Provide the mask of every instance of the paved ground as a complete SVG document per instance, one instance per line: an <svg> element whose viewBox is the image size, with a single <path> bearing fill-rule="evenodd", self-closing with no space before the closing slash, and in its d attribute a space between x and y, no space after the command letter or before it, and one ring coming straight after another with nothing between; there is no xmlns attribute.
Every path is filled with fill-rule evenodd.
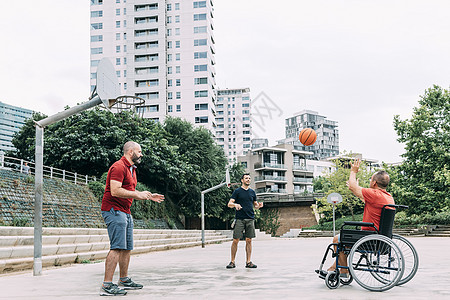
<svg viewBox="0 0 450 300"><path fill-rule="evenodd" d="M258 265L257 269L244 269L245 251L243 241L239 245L236 269L228 270L224 267L229 262L230 242L207 246L203 249L199 247L152 253L131 257L130 274L134 280L145 285L144 289L130 292L120 299L281 299L434 299L450 299L450 257L447 253L450 245L450 238L413 237L409 238L420 254L420 267L414 279L405 285L380 293L367 291L354 282L349 286L341 286L335 290L329 290L313 271L318 267L324 251L329 242L329 238L293 239L277 239L254 241L254 249L253 262ZM33 277L30 271L19 274L0 275L0 284L1 288L0 299L99 299L98 292L103 276L104 263L95 263L44 270L43 276Z"/></svg>

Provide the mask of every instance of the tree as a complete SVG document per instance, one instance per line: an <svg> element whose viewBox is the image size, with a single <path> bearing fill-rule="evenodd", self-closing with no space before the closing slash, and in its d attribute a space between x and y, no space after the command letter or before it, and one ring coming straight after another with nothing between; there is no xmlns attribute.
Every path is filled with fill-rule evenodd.
<svg viewBox="0 0 450 300"><path fill-rule="evenodd" d="M392 187L393 196L397 203L404 204L409 206L408 214L420 214L424 212L437 213L450 210L450 92L438 86L434 86L426 91L424 95L420 97L419 106L414 109L411 119L401 120L397 114L394 118L394 127L399 137L398 141L405 144L404 162L396 168L395 180Z"/></svg>
<svg viewBox="0 0 450 300"><path fill-rule="evenodd" d="M317 199L317 205L319 213L323 214L322 222L332 220L332 205L327 202L327 196L332 193L338 193L342 195L343 201L335 206L336 217L341 217L351 215L353 220L355 215L363 212L364 204L360 199L353 195L346 185L350 174L350 166L349 168L350 159L334 159L335 167L335 171L324 176L315 183L315 187L321 188L321 191L325 193L325 197ZM360 186L365 187L369 186L371 175L371 170L363 161L357 176ZM351 158L352 154L349 155Z"/></svg>

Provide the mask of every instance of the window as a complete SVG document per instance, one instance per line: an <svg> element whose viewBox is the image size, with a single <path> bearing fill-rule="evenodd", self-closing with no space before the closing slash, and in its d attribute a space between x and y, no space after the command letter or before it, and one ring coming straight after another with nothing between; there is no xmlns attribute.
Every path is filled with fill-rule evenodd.
<svg viewBox="0 0 450 300"><path fill-rule="evenodd" d="M207 65L194 65L194 72L208 71L207 70Z"/></svg>
<svg viewBox="0 0 450 300"><path fill-rule="evenodd" d="M250 128L250 124L243 124L243 128Z"/></svg>
<svg viewBox="0 0 450 300"><path fill-rule="evenodd" d="M99 48L91 48L91 54L102 54L103 52L103 48L101 47L97 47Z"/></svg>
<svg viewBox="0 0 450 300"><path fill-rule="evenodd" d="M172 100L173 98L173 93L172 92L168 92L167 96L169 100Z"/></svg>
<svg viewBox="0 0 450 300"><path fill-rule="evenodd" d="M151 105L149 106L148 107L148 111L151 112L158 112L159 110L159 105Z"/></svg>
<svg viewBox="0 0 450 300"><path fill-rule="evenodd" d="M176 53L176 61L179 61L180 59L180 53Z"/></svg>
<svg viewBox="0 0 450 300"><path fill-rule="evenodd" d="M120 0L116 0L116 3L120 3Z"/></svg>
<svg viewBox="0 0 450 300"><path fill-rule="evenodd" d="M250 100L250 97L248 96L244 96L246 97L242 97L242 100Z"/></svg>
<svg viewBox="0 0 450 300"><path fill-rule="evenodd" d="M250 131L243 131L243 134L250 134Z"/></svg>
<svg viewBox="0 0 450 300"><path fill-rule="evenodd" d="M194 40L194 46L202 46L207 45L207 39L198 39Z"/></svg>
<svg viewBox="0 0 450 300"><path fill-rule="evenodd" d="M176 86L181 86L181 79L176 79Z"/></svg>
<svg viewBox="0 0 450 300"><path fill-rule="evenodd" d="M123 8L123 15L126 15L126 8Z"/></svg>
<svg viewBox="0 0 450 300"><path fill-rule="evenodd" d="M175 18L175 23L180 23L180 15L176 15Z"/></svg>
<svg viewBox="0 0 450 300"><path fill-rule="evenodd" d="M172 68L170 65L167 69L167 74L172 74Z"/></svg>
<svg viewBox="0 0 450 300"><path fill-rule="evenodd" d="M194 14L194 21L197 21L206 20L206 13L202 13L204 14Z"/></svg>
<svg viewBox="0 0 450 300"><path fill-rule="evenodd" d="M167 4L167 11L172 11L172 4Z"/></svg>
<svg viewBox="0 0 450 300"><path fill-rule="evenodd" d="M250 141L250 137L245 137L244 136L243 141Z"/></svg>
<svg viewBox="0 0 450 300"><path fill-rule="evenodd" d="M102 5L103 4L103 0L91 0L91 5Z"/></svg>
<svg viewBox="0 0 450 300"><path fill-rule="evenodd" d="M176 73L180 73L181 71L181 67L180 66L176 66Z"/></svg>
<svg viewBox="0 0 450 300"><path fill-rule="evenodd" d="M135 24L141 24L150 23L154 23L158 22L158 16L152 16L150 17L136 17L135 20Z"/></svg>
<svg viewBox="0 0 450 300"><path fill-rule="evenodd" d="M243 102L242 107L250 107L250 103L244 103Z"/></svg>
<svg viewBox="0 0 450 300"><path fill-rule="evenodd" d="M92 23L91 26L91 30L98 30L103 28L103 23Z"/></svg>
<svg viewBox="0 0 450 300"><path fill-rule="evenodd" d="M120 28L120 21L116 21L116 28Z"/></svg>
<svg viewBox="0 0 450 300"><path fill-rule="evenodd" d="M193 3L193 7L196 8L201 8L206 7L206 1L194 1Z"/></svg>
<svg viewBox="0 0 450 300"><path fill-rule="evenodd" d="M172 29L167 29L167 36L171 36L172 34Z"/></svg>
<svg viewBox="0 0 450 300"><path fill-rule="evenodd" d="M168 87L172 87L173 86L172 81L172 79L169 79L167 82Z"/></svg>
<svg viewBox="0 0 450 300"><path fill-rule="evenodd" d="M175 34L176 36L180 35L180 28L175 28Z"/></svg>
<svg viewBox="0 0 450 300"><path fill-rule="evenodd" d="M135 49L139 49L152 48L157 48L158 46L158 41L153 41L151 42L143 42L135 43Z"/></svg>
<svg viewBox="0 0 450 300"><path fill-rule="evenodd" d="M126 33L123 34L123 39L126 40L127 38L126 37Z"/></svg>
<svg viewBox="0 0 450 300"><path fill-rule="evenodd" d="M157 86L159 85L159 81L158 79L154 79L152 80L139 80L135 82L136 87L152 87Z"/></svg>
<svg viewBox="0 0 450 300"><path fill-rule="evenodd" d="M153 61L157 61L159 59L158 54L150 54L148 55L136 55L135 58L135 62L140 62Z"/></svg>
<svg viewBox="0 0 450 300"><path fill-rule="evenodd" d="M244 143L243 148L250 148L250 144L245 144Z"/></svg>
<svg viewBox="0 0 450 300"><path fill-rule="evenodd" d="M126 65L127 63L127 58L125 58L127 57L123 58L123 64Z"/></svg>
<svg viewBox="0 0 450 300"><path fill-rule="evenodd" d="M122 76L121 75L120 71L116 71L116 76L118 77Z"/></svg>
<svg viewBox="0 0 450 300"><path fill-rule="evenodd" d="M134 94L138 97L140 97L146 99L151 99L149 100L155 99L159 99L159 92L151 92L149 93L138 93Z"/></svg>
<svg viewBox="0 0 450 300"><path fill-rule="evenodd" d="M207 57L207 52L194 52L194 59L208 58Z"/></svg>
<svg viewBox="0 0 450 300"><path fill-rule="evenodd" d="M99 62L99 60L91 60L91 64L90 65L91 67L95 67L98 66Z"/></svg>
<svg viewBox="0 0 450 300"><path fill-rule="evenodd" d="M175 48L180 48L180 41L176 41L175 44L176 45Z"/></svg>
<svg viewBox="0 0 450 300"><path fill-rule="evenodd" d="M168 41L167 43L167 47L168 49L172 49L172 41Z"/></svg>
<svg viewBox="0 0 450 300"><path fill-rule="evenodd" d="M126 47L128 46L124 45L123 47L123 51L126 52L127 52L127 48Z"/></svg>
<svg viewBox="0 0 450 300"><path fill-rule="evenodd" d="M120 40L121 36L121 33L116 33L116 40Z"/></svg>
<svg viewBox="0 0 450 300"><path fill-rule="evenodd" d="M98 73L91 73L91 75L90 79L96 79L96 74Z"/></svg>
<svg viewBox="0 0 450 300"><path fill-rule="evenodd" d="M173 23L172 22L172 16L167 16L167 24Z"/></svg>
<svg viewBox="0 0 450 300"><path fill-rule="evenodd" d="M177 112L181 112L181 105L176 105L176 110Z"/></svg>
<svg viewBox="0 0 450 300"><path fill-rule="evenodd" d="M206 77L202 77L204 78L195 78L194 80L194 84L198 85L201 84L207 84L208 82L208 78Z"/></svg>
<svg viewBox="0 0 450 300"><path fill-rule="evenodd" d="M91 42L98 42L103 41L103 35L95 35L91 36Z"/></svg>
<svg viewBox="0 0 450 300"><path fill-rule="evenodd" d="M167 57L167 61L172 61L172 54L168 54Z"/></svg>
<svg viewBox="0 0 450 300"><path fill-rule="evenodd" d="M195 123L208 123L208 118L207 116L204 116L200 117L195 117Z"/></svg>
<svg viewBox="0 0 450 300"><path fill-rule="evenodd" d="M250 113L249 110L242 110L242 114L249 114Z"/></svg>
<svg viewBox="0 0 450 300"><path fill-rule="evenodd" d="M120 65L121 63L121 59L120 58L116 58L116 65Z"/></svg>
<svg viewBox="0 0 450 300"><path fill-rule="evenodd" d="M207 103L204 103L200 104L195 104L195 110L208 110L208 105Z"/></svg>
<svg viewBox="0 0 450 300"><path fill-rule="evenodd" d="M119 8L117 9L116 10L116 16L120 16L120 8Z"/></svg>
<svg viewBox="0 0 450 300"><path fill-rule="evenodd" d="M173 106L172 105L168 105L168 112L173 112Z"/></svg>
<svg viewBox="0 0 450 300"><path fill-rule="evenodd" d="M198 97L208 97L208 91L206 90L202 90L204 91L195 91L195 95L196 99Z"/></svg>
<svg viewBox="0 0 450 300"><path fill-rule="evenodd" d="M91 11L91 18L100 17L104 16L103 15L103 11Z"/></svg>
<svg viewBox="0 0 450 300"><path fill-rule="evenodd" d="M181 92L176 92L176 99L181 99Z"/></svg>
<svg viewBox="0 0 450 300"><path fill-rule="evenodd" d="M119 45L117 46L116 47L116 53L120 53L120 45Z"/></svg>
<svg viewBox="0 0 450 300"><path fill-rule="evenodd" d="M201 26L197 27L194 27L194 33L206 33L207 31L207 26Z"/></svg>
<svg viewBox="0 0 450 300"><path fill-rule="evenodd" d="M153 67L147 67L139 68L135 68L135 71L136 75L154 74L158 73L159 69L158 65Z"/></svg>
<svg viewBox="0 0 450 300"><path fill-rule="evenodd" d="M175 3L175 10L180 10L180 3Z"/></svg>

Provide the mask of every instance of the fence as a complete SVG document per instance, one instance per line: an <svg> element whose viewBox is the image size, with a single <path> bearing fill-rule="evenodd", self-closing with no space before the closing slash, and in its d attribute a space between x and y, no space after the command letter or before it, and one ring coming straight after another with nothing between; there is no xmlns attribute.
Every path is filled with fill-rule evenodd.
<svg viewBox="0 0 450 300"><path fill-rule="evenodd" d="M49 178L55 178L60 179L64 181L72 182L76 184L87 184L92 181L96 181L96 177L94 176L83 175L68 171L60 169L47 166L43 166L43 176ZM31 175L35 173L35 163L11 157L4 156L4 154L0 152L0 169L6 169L12 171L19 172L24 174Z"/></svg>

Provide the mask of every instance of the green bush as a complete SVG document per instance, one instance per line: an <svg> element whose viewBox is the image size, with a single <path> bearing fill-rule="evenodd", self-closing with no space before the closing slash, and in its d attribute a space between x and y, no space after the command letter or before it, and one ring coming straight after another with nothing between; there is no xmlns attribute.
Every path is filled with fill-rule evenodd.
<svg viewBox="0 0 450 300"><path fill-rule="evenodd" d="M335 229L338 230L341 228L342 224L346 221L362 221L363 214L359 214L355 215L353 219L352 216L343 217L343 218L336 219L336 222ZM323 222L319 222L319 224L303 229L311 229L327 231L332 231L333 229L333 222L331 221L327 221Z"/></svg>
<svg viewBox="0 0 450 300"><path fill-rule="evenodd" d="M100 202L101 202L105 189L105 184L102 183L98 181L92 181L88 183L88 186L91 191L92 191L96 199Z"/></svg>
<svg viewBox="0 0 450 300"><path fill-rule="evenodd" d="M413 214L408 216L404 210L400 212L396 213L395 221L395 225L400 225L398 226L407 225L445 225L450 224L450 211L445 211L439 212L433 215L427 212L427 213L420 215Z"/></svg>

